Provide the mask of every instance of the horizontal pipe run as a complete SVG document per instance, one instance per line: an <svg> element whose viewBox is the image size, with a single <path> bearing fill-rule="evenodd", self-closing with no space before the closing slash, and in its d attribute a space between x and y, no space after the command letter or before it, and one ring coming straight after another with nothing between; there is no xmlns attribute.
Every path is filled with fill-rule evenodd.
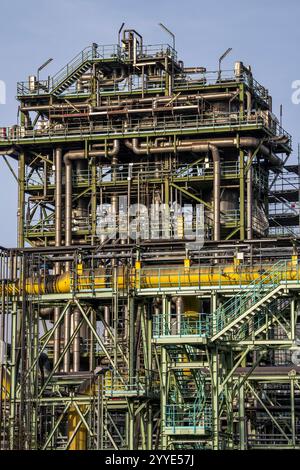
<svg viewBox="0 0 300 470"><path fill-rule="evenodd" d="M202 268L196 267L185 268L181 266L174 266L167 268L156 268L136 270L133 268L124 272L123 268L118 269L117 276L117 282L118 288L159 288L184 287L215 286L219 285L226 286L234 286L246 284L259 279L262 275L262 267L260 264L256 267L244 267L242 271L240 266L233 265L210 267L206 266ZM63 294L70 293L74 290L88 292L94 290L99 290L112 287L112 279L106 271L102 267L92 271L85 270L82 275L77 275L76 286L70 272L66 272L60 275L50 275L43 278L27 278L25 285L26 293L30 295L57 294ZM285 270L281 272L283 281L294 281L299 282L300 273L297 265L292 262L287 262ZM8 283L4 289L8 296L22 293L20 282L15 283ZM264 266L264 270L268 270L272 269L272 264Z"/></svg>

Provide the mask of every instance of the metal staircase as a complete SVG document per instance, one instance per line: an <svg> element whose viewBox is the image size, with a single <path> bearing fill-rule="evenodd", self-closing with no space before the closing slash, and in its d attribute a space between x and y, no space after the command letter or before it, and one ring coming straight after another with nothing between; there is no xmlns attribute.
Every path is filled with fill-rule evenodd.
<svg viewBox="0 0 300 470"><path fill-rule="evenodd" d="M242 294L234 297L230 299L218 308L214 313L212 317L212 329L213 333L211 339L212 342L218 340L228 338L234 339L234 334L236 334L247 321L278 297L279 297L286 286L280 282L284 279L287 268L286 261L280 261L273 265L272 269L263 273L260 277L243 289Z"/></svg>
<svg viewBox="0 0 300 470"><path fill-rule="evenodd" d="M193 369L189 368L188 363L192 362L192 356L186 346L182 345L169 345L167 348L170 360L178 365L179 363L181 368L172 370L176 383L176 387L180 394L180 401L171 395L170 399L171 403L166 404L166 433L170 435L201 434L205 434L211 430L211 404L209 400L210 395L206 389L206 375L198 369Z"/></svg>
<svg viewBox="0 0 300 470"><path fill-rule="evenodd" d="M52 77L51 84L50 92L55 95L59 95L69 88L72 84L82 76L91 66L93 60L99 58L99 55L96 48L91 45L83 50L77 55L64 67L55 75Z"/></svg>
<svg viewBox="0 0 300 470"><path fill-rule="evenodd" d="M275 318L279 317L284 313L289 312L290 304L290 299L285 297L283 298L277 298L272 302L266 306L255 315L252 320L247 323L244 323L236 334L235 336L238 341L243 341L251 339L258 338L262 335L268 335L268 333L273 327L276 322Z"/></svg>

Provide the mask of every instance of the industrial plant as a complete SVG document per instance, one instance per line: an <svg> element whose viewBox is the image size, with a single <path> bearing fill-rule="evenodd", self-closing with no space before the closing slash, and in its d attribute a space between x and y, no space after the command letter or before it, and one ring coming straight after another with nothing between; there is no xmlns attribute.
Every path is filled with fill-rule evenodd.
<svg viewBox="0 0 300 470"><path fill-rule="evenodd" d="M0 153L15 178L18 190L17 247L0 247L0 450L203 450L300 449L300 346L298 313L300 308L299 229L299 167L292 153L292 139L272 110L272 98L268 90L255 79L251 67L240 60L224 71L223 60L230 50L225 51L215 71L207 70L204 63L186 67L175 51L175 37L170 44L146 45L141 34L122 25L115 45L90 44L55 74L45 79L44 67L17 85L18 117L14 126L6 127L0 115Z"/></svg>

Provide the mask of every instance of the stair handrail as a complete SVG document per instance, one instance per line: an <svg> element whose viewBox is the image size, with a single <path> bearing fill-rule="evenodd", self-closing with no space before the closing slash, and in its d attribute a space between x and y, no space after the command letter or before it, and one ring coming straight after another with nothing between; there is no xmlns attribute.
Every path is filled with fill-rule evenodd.
<svg viewBox="0 0 300 470"><path fill-rule="evenodd" d="M96 46L90 45L82 50L74 57L51 78L51 90L53 90L59 86L59 84L66 80L68 76L70 76L75 70L86 62L101 57L100 53L98 52Z"/></svg>
<svg viewBox="0 0 300 470"><path fill-rule="evenodd" d="M274 264L271 270L265 272L258 278L254 280L244 288L245 292L240 295L233 297L217 308L212 317L213 324L219 320L221 315L224 316L229 320L222 327L226 326L231 321L235 318L237 312L240 314L244 312L243 307L248 304L250 299L259 300L258 293L263 292L265 293L269 286L273 289L279 285L282 278L282 273L286 271L287 264L289 261L285 260L281 260ZM226 315L230 310L231 314L227 316ZM284 269L279 270L279 268L286 268ZM265 282L269 280L273 282Z"/></svg>

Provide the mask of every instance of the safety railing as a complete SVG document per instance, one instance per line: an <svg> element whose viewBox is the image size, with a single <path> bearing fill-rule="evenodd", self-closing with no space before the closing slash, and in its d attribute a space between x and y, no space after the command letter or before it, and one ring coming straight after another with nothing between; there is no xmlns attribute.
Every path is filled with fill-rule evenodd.
<svg viewBox="0 0 300 470"><path fill-rule="evenodd" d="M166 168L150 163L138 164L140 163L130 164L120 164L113 167L106 165L97 166L96 173L96 184L106 184L120 182L128 183L128 178L132 180L147 181L150 179L157 179L161 180L167 176L172 176L173 182L184 180L213 179L214 174L212 162L199 162L191 164L183 164L179 163L177 167ZM49 176L49 170L46 178L43 169L39 168L38 172L33 172L30 167L26 167L25 187L30 189L36 187L40 188L47 184L47 187L55 186L54 174ZM221 163L221 175L225 178L238 178L240 174L239 169L239 162L235 161L226 161ZM89 186L92 181L92 172L89 167L87 170L81 170L80 174L72 173L72 182L74 186Z"/></svg>
<svg viewBox="0 0 300 470"><path fill-rule="evenodd" d="M299 191L300 180L299 176L292 172L287 171L283 170L284 171L280 174L278 176L271 188L271 196L274 192L274 194L279 193L285 193L291 191ZM273 175L271 179L270 177L270 183L272 183L272 179L275 177Z"/></svg>
<svg viewBox="0 0 300 470"><path fill-rule="evenodd" d="M54 215L53 213L42 219L33 219L29 222L30 221L25 221L24 225L25 235L36 233L41 233L45 234L54 232L55 230Z"/></svg>
<svg viewBox="0 0 300 470"><path fill-rule="evenodd" d="M213 313L211 331L212 329L214 335L219 332L253 306L283 282L287 280L287 271L291 268L291 264L286 261L277 261L270 270L265 272L257 279L256 279L245 287L241 293L231 298L222 305ZM299 282L299 270L297 265L297 282Z"/></svg>
<svg viewBox="0 0 300 470"><path fill-rule="evenodd" d="M113 123L109 121L99 122L90 122L89 125L83 125L79 126L73 122L53 125L39 129L28 129L18 126L10 128L4 128L5 132L1 132L2 140L14 141L18 141L22 139L42 139L57 138L70 139L74 137L85 137L95 135L111 136L113 138L116 136L142 136L150 133L157 135L175 131L183 131L189 129L200 131L206 129L212 130L221 128L234 129L251 126L258 128L267 128L268 125L262 116L258 113L254 113L250 116L245 115L243 116L233 113L225 113L222 116L214 114L207 118L203 118L198 115L190 115L168 116L143 119L135 119L125 120L119 124ZM287 138L290 143L292 138L286 131L282 131ZM276 135L280 135L272 128L271 130Z"/></svg>
<svg viewBox="0 0 300 470"><path fill-rule="evenodd" d="M221 216L221 223L226 224L235 224L235 225L239 222L240 218L240 211L237 209L229 209L227 210L223 210Z"/></svg>
<svg viewBox="0 0 300 470"><path fill-rule="evenodd" d="M286 260L278 262L274 265L259 263L253 266L247 265L241 265L225 264L217 266L207 265L201 265L189 268L174 266L158 268L150 267L135 270L127 268L115 270L99 267L94 268L73 264L70 273L70 287L63 282L59 288L66 289L71 293L101 293L114 290L121 292L126 291L128 286L139 292L183 292L195 294L209 286L220 290L234 287L238 294L226 302L215 312L214 317L220 320L219 328L227 324L245 311L249 305L253 305L271 290L281 283L284 287L300 283L300 272L298 264ZM48 256L45 260L41 257L36 274L36 284L42 284L47 280L46 276L51 273L51 263ZM41 269L44 264L47 268L47 272L42 272ZM193 327L185 325L186 331ZM56 260L53 259L53 267Z"/></svg>
<svg viewBox="0 0 300 470"><path fill-rule="evenodd" d="M141 375L133 376L130 382L128 379L122 379L119 377L110 376L109 373L104 379L102 383L99 383L100 391L104 397L124 396L132 394L137 395L145 394L147 388L146 383L146 377Z"/></svg>
<svg viewBox="0 0 300 470"><path fill-rule="evenodd" d="M40 81L36 82L34 87L30 86L30 82L19 82L17 85L17 90L18 96L36 94L45 94L50 93L54 90L76 71L85 63L99 59L116 59L121 60L122 55L120 45L99 45L95 44L85 48L61 69L48 81Z"/></svg>
<svg viewBox="0 0 300 470"><path fill-rule="evenodd" d="M101 60L108 60L127 61L128 59L126 52L121 49L120 45L113 44L111 45L101 45L93 44L93 45L86 47L61 69L48 81L36 81L34 86L31 86L30 82L18 82L17 87L17 92L18 96L40 94L47 94L52 92L56 89L75 72L82 66L90 61ZM137 51L137 58L142 58L146 57L153 58L170 57L176 60L177 58L177 53L172 47L167 44L158 44L156 45L147 45L142 47L142 49Z"/></svg>
<svg viewBox="0 0 300 470"><path fill-rule="evenodd" d="M171 336L180 337L188 336L205 337L209 336L210 332L210 325L209 318L204 315L202 319L200 314L198 319L186 318L182 316L180 319L174 318L170 318L168 319L161 315L154 315L153 318L153 337L156 338L167 337Z"/></svg>
<svg viewBox="0 0 300 470"><path fill-rule="evenodd" d="M269 227L268 231L268 235L271 237L283 237L281 236L288 237L299 237L300 235L300 228L297 224L297 226L283 226L279 224L273 227Z"/></svg>
<svg viewBox="0 0 300 470"><path fill-rule="evenodd" d="M266 430L264 434L262 430L261 432L248 434L247 438L248 448L263 448L270 449L273 445L275 449L282 445L283 447L290 445L293 441L293 437L292 433L287 431L284 435L278 431L278 433L271 433ZM295 442L298 446L300 442L299 434L300 428L297 424L296 429L295 437L296 436ZM286 428L290 429L291 415L289 420L284 423ZM270 420L269 416L267 419Z"/></svg>
<svg viewBox="0 0 300 470"><path fill-rule="evenodd" d="M268 306L264 307L252 318L251 322L244 323L235 334L235 339L242 341L255 336L260 329L268 327L271 324L275 322L274 318L283 313L286 309L290 307L290 300L286 298L279 298L272 301ZM269 313L272 312L272 315Z"/></svg>
<svg viewBox="0 0 300 470"><path fill-rule="evenodd" d="M138 290L145 289L154 289L158 291L170 288L174 288L178 291L184 290L188 288L196 290L200 290L207 286L213 286L221 289L227 286L235 286L241 289L245 288L245 293L248 286L254 284L264 279L267 286L268 280L265 275L259 273L267 273L274 268L274 264L268 264L260 263L253 267L243 264L236 266L223 264L218 266L206 265L192 266L188 268L183 267L174 269L170 267L150 268L143 268L136 273L135 281L135 285ZM298 266L292 266L290 261L280 261L282 268L280 272L283 280L293 273L293 277L298 281L300 274ZM249 279L257 279L250 284ZM279 266L277 262L275 266Z"/></svg>
<svg viewBox="0 0 300 470"><path fill-rule="evenodd" d="M196 432L200 430L205 432L206 431L210 431L212 427L212 408L207 406L203 410L198 404L190 403L192 404L185 403L187 404L166 404L166 428L170 428L174 433L180 429L183 431L185 430L190 432L192 431Z"/></svg>
<svg viewBox="0 0 300 470"><path fill-rule="evenodd" d="M154 58L167 57L165 56L171 57L175 62L177 59L177 53L175 49L173 48L168 44L156 44L152 45L143 45L141 50L137 52L137 57L142 58L140 57L148 58L146 57L152 58L150 57Z"/></svg>
<svg viewBox="0 0 300 470"><path fill-rule="evenodd" d="M300 212L299 203L297 202L293 202L281 201L279 200L274 203L270 203L269 206L269 215L271 216L284 217L288 217L299 216Z"/></svg>

